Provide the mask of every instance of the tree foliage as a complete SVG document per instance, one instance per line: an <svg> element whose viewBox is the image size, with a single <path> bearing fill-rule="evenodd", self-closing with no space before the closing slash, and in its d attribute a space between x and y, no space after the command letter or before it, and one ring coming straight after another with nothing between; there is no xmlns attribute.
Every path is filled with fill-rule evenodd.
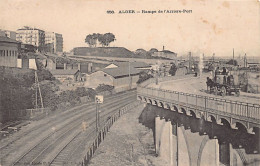
<svg viewBox="0 0 260 166"><path fill-rule="evenodd" d="M149 80L147 79L154 77L152 75L145 72L141 72L139 75L139 81L138 79L137 84L139 84L145 81L145 80Z"/></svg>
<svg viewBox="0 0 260 166"><path fill-rule="evenodd" d="M169 71L169 73L172 77L173 76L175 75L177 70L177 67L173 62L172 65Z"/></svg>
<svg viewBox="0 0 260 166"><path fill-rule="evenodd" d="M233 59L229 60L226 64L228 64L236 66L238 65L237 60L234 60Z"/></svg>
<svg viewBox="0 0 260 166"><path fill-rule="evenodd" d="M92 33L94 34L90 34L86 36L85 41L90 47L96 47L97 43L97 41L103 46L101 47L109 46L112 41L113 43L116 39L115 40L115 35L112 33L98 34L100 33Z"/></svg>

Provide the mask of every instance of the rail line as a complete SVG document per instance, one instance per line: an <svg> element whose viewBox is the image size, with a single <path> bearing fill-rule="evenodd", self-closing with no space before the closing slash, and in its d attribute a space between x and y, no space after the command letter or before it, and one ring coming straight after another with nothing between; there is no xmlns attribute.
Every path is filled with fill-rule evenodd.
<svg viewBox="0 0 260 166"><path fill-rule="evenodd" d="M66 123L70 125L69 129L66 128L68 125L65 125L55 131L56 132L51 133L41 140L41 141L31 148L12 164L15 165L20 163L33 164L37 164L42 161L43 157L47 154L46 153L48 154L48 149L52 149L49 147L54 147L57 145L55 144L59 139L59 143L62 139L66 139L66 136L73 130L78 126L81 124L82 120L86 117L80 114L79 120ZM132 100L134 100L134 97L136 95L132 95L124 98L120 98L123 105L125 105L125 103L129 103L129 99L133 98ZM106 103L106 105L108 105L109 109L114 108L115 108L116 104L118 107L118 103L110 104L111 103ZM90 112L88 115L89 117L91 113L93 115L96 113L92 111L94 110L94 108L90 108ZM56 135L59 136L55 139L53 139L53 135ZM40 154L38 155L35 158L35 154ZM88 112L85 112L85 116L87 113ZM78 133L74 133L77 135L78 135Z"/></svg>
<svg viewBox="0 0 260 166"><path fill-rule="evenodd" d="M91 130L89 134L88 132L87 134L80 137L73 137L73 139L69 141L59 153L50 161L50 165L53 165L69 163L69 161L75 161L73 160L72 159L73 155L78 154L84 150L86 144L89 143L87 140L91 140L89 141L93 140L88 137L90 136L94 136L92 135L95 131L94 125L92 128L91 126L95 124L95 120L92 120L91 124L89 126ZM121 103L119 107L108 112L103 115L101 113L100 121L103 122L100 126L102 126L106 123L106 119L115 112L119 110L117 109L123 106L127 104L125 103L130 103L128 102L124 102L122 105ZM73 162L71 163L77 163L75 162L77 161ZM67 147L69 148L64 148ZM79 132L78 134L80 134ZM81 149L82 148L84 149Z"/></svg>
<svg viewBox="0 0 260 166"><path fill-rule="evenodd" d="M82 114L84 114L85 110L81 108L86 107L91 110L94 106L93 107L93 101L92 103L83 105L76 108L77 109L72 109L68 111L63 112L59 118L60 119L55 120L55 117L50 118L49 121L45 122L47 125L38 124L29 130L22 132L16 136L13 140L8 142L8 143L1 147L0 148L0 152L1 152L0 156L1 162L6 156L7 155L11 153L9 152L16 150L17 144L24 144L24 142L26 142L31 138L33 138L39 136L39 133L42 133L47 130L51 128L51 127L61 123L62 122L67 121L67 123L75 119ZM107 98L104 103L116 101L123 96L128 95L128 96L131 95L136 94L136 91L131 91L127 93L120 94L113 96ZM31 134L31 137L24 139L24 136L30 134ZM37 131L38 132L33 132L33 131Z"/></svg>

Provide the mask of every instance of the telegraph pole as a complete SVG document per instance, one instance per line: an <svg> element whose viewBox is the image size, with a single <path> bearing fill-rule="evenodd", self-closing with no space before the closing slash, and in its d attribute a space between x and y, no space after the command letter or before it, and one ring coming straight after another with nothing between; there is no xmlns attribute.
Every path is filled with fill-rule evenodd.
<svg viewBox="0 0 260 166"><path fill-rule="evenodd" d="M131 90L131 87L132 83L131 78L130 65L131 62L129 60L129 90Z"/></svg>
<svg viewBox="0 0 260 166"><path fill-rule="evenodd" d="M234 57L234 47L233 50L233 66L235 66Z"/></svg>
<svg viewBox="0 0 260 166"><path fill-rule="evenodd" d="M98 108L98 103L96 101L96 131L98 134L99 126L99 120L98 115L99 117Z"/></svg>

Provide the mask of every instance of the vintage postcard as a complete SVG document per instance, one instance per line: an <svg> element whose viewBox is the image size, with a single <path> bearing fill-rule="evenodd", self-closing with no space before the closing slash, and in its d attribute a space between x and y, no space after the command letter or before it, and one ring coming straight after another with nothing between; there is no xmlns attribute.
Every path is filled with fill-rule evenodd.
<svg viewBox="0 0 260 166"><path fill-rule="evenodd" d="M260 0L254 0L0 0L0 166L50 165L71 166L77 165L104 166L234 166L260 166Z"/></svg>

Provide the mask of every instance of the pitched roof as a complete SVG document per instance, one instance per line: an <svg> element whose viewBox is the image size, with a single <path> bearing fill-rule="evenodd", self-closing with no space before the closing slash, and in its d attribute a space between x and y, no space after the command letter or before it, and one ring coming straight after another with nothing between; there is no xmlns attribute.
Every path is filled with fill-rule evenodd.
<svg viewBox="0 0 260 166"><path fill-rule="evenodd" d="M69 70L65 70L59 69L61 70L50 70L51 74L54 75L73 75L77 73L79 71L77 69Z"/></svg>
<svg viewBox="0 0 260 166"><path fill-rule="evenodd" d="M0 36L0 42L4 42L15 43L21 43L13 39L7 38L9 37Z"/></svg>
<svg viewBox="0 0 260 166"><path fill-rule="evenodd" d="M151 67L150 66L150 65L144 62L130 62L130 66L131 66L135 68ZM129 62L114 62L112 63L120 67L129 67Z"/></svg>
<svg viewBox="0 0 260 166"><path fill-rule="evenodd" d="M130 72L129 69L129 67L127 66L122 66L124 67L110 68L105 68L100 71L102 71L114 77L115 78L120 77L127 76L129 75L129 71L130 73L130 75L136 75L140 73L140 71L139 70L132 67L130 67Z"/></svg>

